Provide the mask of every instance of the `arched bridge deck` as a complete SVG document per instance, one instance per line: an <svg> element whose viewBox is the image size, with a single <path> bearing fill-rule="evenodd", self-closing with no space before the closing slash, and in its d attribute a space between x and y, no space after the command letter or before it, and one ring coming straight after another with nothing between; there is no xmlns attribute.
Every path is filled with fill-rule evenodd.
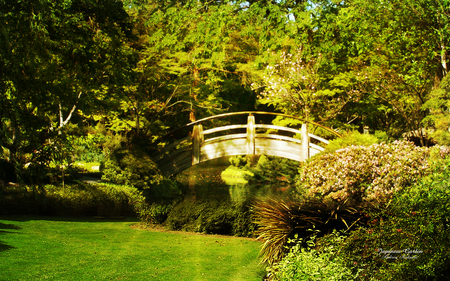
<svg viewBox="0 0 450 281"><path fill-rule="evenodd" d="M314 155L324 150L323 144L328 144L327 140L312 134L308 132L308 123L318 126L330 131L338 136L340 135L331 129L312 122L303 121L303 123L300 130L292 128L265 124L256 124L254 115L258 114L279 115L291 118L300 119L296 117L282 114L266 112L257 112L247 111L222 114L205 118L186 125L172 132L172 133L180 129L192 126L192 133L187 137L177 140L163 148L155 157L160 170L167 175L174 175L194 165L210 160L226 156L245 155L266 155L282 157L298 161L304 161ZM230 125L212 128L204 130L202 123L209 120L234 115L242 115L244 114L248 115L247 124ZM278 133L267 133L267 131L275 131ZM293 135L293 137L284 135L287 133ZM284 132L284 134L278 134L279 131ZM237 131L243 132L233 133ZM310 139L314 139L313 143Z"/></svg>

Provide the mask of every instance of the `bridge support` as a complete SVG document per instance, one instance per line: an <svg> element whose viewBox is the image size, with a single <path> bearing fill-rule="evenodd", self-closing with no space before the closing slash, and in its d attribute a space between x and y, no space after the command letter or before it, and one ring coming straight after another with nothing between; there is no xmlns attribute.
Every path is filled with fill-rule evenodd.
<svg viewBox="0 0 450 281"><path fill-rule="evenodd" d="M247 132L246 143L246 149L248 157L249 156L254 156L255 154L255 140L256 136L255 121L255 116L254 116L250 114L248 117L247 127L246 132Z"/></svg>
<svg viewBox="0 0 450 281"><path fill-rule="evenodd" d="M195 165L200 163L200 156L201 146L204 141L204 139L203 128L201 124L197 124L199 125L194 125L192 137L192 165Z"/></svg>
<svg viewBox="0 0 450 281"><path fill-rule="evenodd" d="M301 132L301 161L306 161L310 156L310 151L309 146L310 141L308 131L308 125L307 123L303 123L302 125Z"/></svg>

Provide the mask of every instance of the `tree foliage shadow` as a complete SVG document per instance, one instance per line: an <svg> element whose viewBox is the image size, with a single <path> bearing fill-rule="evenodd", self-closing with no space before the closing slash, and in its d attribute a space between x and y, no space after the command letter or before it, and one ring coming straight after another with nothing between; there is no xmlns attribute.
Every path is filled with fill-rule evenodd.
<svg viewBox="0 0 450 281"><path fill-rule="evenodd" d="M10 231L11 230L20 230L21 228L17 226L12 224L8 224L2 223L0 221L0 235L12 233L15 233ZM16 248L4 243L3 241L0 241L0 252L6 251L9 250Z"/></svg>

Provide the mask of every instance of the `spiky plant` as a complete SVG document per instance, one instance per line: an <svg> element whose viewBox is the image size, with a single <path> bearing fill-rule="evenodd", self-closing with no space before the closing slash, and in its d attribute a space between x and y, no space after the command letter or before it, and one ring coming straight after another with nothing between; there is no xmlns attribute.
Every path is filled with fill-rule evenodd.
<svg viewBox="0 0 450 281"><path fill-rule="evenodd" d="M258 236L258 240L263 242L260 254L262 263L272 264L280 260L286 252L289 239L293 238L296 233L305 242L307 237L313 235L318 231L319 235L325 235L332 232L333 229L349 229L357 223L363 220L362 206L361 206L347 200L340 202L332 200L323 201L318 199L312 198L304 200L295 200L291 198L280 198L268 197L256 201L253 206L255 219L254 221L258 227L256 233Z"/></svg>
<svg viewBox="0 0 450 281"><path fill-rule="evenodd" d="M265 198L267 199L257 201L254 205L255 215L255 222L258 226L258 229L256 233L259 237L257 239L263 242L260 254L262 258L262 263L267 263L271 264L276 261L280 260L283 256L285 252L284 246L285 246L288 240L292 235L296 225L295 226L294 214L291 212L296 209L295 202L282 200L277 200L273 198Z"/></svg>

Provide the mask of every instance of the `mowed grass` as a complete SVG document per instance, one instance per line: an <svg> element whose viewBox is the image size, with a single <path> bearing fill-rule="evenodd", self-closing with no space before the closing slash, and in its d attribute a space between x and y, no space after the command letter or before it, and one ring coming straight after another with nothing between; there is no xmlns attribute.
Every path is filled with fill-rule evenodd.
<svg viewBox="0 0 450 281"><path fill-rule="evenodd" d="M257 259L260 243L249 239L209 235L150 231L129 227L138 221L103 221L99 220L43 217L30 217L0 216L0 280L150 280L261 280L264 272Z"/></svg>

